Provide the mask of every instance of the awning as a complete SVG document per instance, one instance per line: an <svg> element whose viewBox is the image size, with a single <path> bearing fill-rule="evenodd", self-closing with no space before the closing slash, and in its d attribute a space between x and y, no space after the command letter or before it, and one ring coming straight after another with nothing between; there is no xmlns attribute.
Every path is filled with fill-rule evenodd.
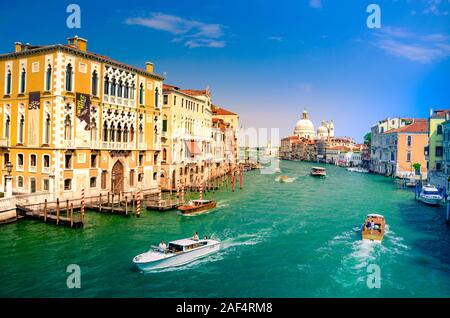
<svg viewBox="0 0 450 318"><path fill-rule="evenodd" d="M191 156L192 155L197 155L202 153L202 152L196 141L185 141L186 146Z"/></svg>

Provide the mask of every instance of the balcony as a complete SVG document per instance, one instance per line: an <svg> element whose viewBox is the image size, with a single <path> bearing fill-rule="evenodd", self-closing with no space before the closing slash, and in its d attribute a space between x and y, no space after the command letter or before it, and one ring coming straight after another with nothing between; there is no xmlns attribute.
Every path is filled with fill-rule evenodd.
<svg viewBox="0 0 450 318"><path fill-rule="evenodd" d="M0 147L4 147L5 148L9 147L9 139L0 139Z"/></svg>
<svg viewBox="0 0 450 318"><path fill-rule="evenodd" d="M71 140L63 140L62 143L62 147L65 148L75 148L75 141Z"/></svg>
<svg viewBox="0 0 450 318"><path fill-rule="evenodd" d="M133 150L135 146L135 142L117 142L97 141L92 141L91 144L91 149L112 150Z"/></svg>
<svg viewBox="0 0 450 318"><path fill-rule="evenodd" d="M147 150L147 144L142 142L143 143L138 143L138 150Z"/></svg>

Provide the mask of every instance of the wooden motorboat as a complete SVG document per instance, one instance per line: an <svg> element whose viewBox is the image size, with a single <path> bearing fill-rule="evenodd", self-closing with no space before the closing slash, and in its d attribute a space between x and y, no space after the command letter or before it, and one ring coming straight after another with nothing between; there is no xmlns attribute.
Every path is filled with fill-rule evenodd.
<svg viewBox="0 0 450 318"><path fill-rule="evenodd" d="M362 227L362 239L366 241L381 242L385 233L385 219L383 215L377 214L368 214Z"/></svg>
<svg viewBox="0 0 450 318"><path fill-rule="evenodd" d="M206 200L201 199L197 200L192 200L186 205L179 206L178 209L183 215L194 215L204 213L209 210L216 207L217 203L216 201L212 200Z"/></svg>
<svg viewBox="0 0 450 318"><path fill-rule="evenodd" d="M279 178L279 182L287 182L291 179L287 176L282 176Z"/></svg>
<svg viewBox="0 0 450 318"><path fill-rule="evenodd" d="M318 177L325 177L326 175L326 169L322 167L312 167L310 172L311 176Z"/></svg>

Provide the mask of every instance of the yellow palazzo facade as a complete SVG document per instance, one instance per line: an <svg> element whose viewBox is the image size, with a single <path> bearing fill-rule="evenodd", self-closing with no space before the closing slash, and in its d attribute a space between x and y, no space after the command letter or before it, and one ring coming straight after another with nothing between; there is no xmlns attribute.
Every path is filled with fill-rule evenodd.
<svg viewBox="0 0 450 318"><path fill-rule="evenodd" d="M2 181L0 192L5 191L6 165L8 161L12 164L12 188L14 194L40 192L50 192L61 198L79 196L83 187L88 195L92 195L105 191L131 191L137 188L146 189L157 188L160 182L162 153L161 149L163 77L154 73L152 63L147 63L145 69L140 69L88 51L86 40L76 37L68 39L67 45L34 46L16 43L14 52L0 55L0 164L2 168Z"/></svg>

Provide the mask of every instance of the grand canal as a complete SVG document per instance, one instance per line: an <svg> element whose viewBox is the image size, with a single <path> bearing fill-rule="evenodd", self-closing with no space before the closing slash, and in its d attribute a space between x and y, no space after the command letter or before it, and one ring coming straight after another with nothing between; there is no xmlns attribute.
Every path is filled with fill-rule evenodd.
<svg viewBox="0 0 450 318"><path fill-rule="evenodd" d="M281 162L282 173L296 178L292 183L279 183L274 180L278 175L263 175L256 171L247 173L244 178L244 189L232 193L230 187L206 195L219 201L219 207L209 214L195 217L183 217L172 211L162 213L145 210L140 219L87 212L85 229L73 230L32 221L24 221L0 227L0 297L450 297L450 228L445 225L445 209L427 207L414 201L413 192L395 187L391 179L380 176L351 173L342 168L327 166L329 176L325 179L316 179L307 175L312 164L296 162ZM182 267L143 274L134 269L131 259L162 239L170 240L191 236L194 230L222 241L222 251ZM382 246L360 242L357 230L366 214L371 212L384 214L389 226ZM81 268L81 289L66 288L66 266L77 263ZM368 288L366 281L368 277L367 268L370 264L378 265L381 272L381 288Z"/></svg>

